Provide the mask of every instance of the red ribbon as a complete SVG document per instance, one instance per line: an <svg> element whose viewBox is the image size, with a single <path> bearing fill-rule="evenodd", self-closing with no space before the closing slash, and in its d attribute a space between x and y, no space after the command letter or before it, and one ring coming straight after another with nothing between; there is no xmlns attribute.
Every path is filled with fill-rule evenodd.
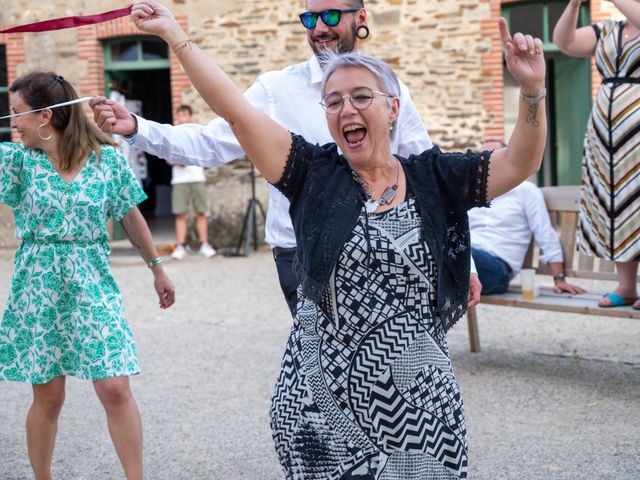
<svg viewBox="0 0 640 480"><path fill-rule="evenodd" d="M93 15L65 17L22 25L0 31L0 33L33 32L40 32L58 30L100 23L129 15L133 6L128 7Z"/></svg>

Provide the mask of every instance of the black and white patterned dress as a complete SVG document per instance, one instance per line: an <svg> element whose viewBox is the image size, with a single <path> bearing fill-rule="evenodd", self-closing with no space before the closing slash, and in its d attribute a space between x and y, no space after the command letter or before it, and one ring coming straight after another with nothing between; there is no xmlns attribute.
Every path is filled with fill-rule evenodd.
<svg viewBox="0 0 640 480"><path fill-rule="evenodd" d="M301 295L295 321L284 356L281 370L272 401L271 422L276 448L288 479L341 479L418 480L467 478L467 445L462 401L448 354L445 331L436 311L436 266L425 241L420 238L421 220L413 198L387 212L366 215L364 208L350 238L345 243L325 293L318 305Z"/></svg>

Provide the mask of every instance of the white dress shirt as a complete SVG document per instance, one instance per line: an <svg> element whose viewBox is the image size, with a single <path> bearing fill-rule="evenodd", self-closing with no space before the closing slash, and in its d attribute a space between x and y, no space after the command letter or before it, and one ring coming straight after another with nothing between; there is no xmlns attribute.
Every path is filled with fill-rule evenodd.
<svg viewBox="0 0 640 480"><path fill-rule="evenodd" d="M204 168L197 166L190 166L174 165L172 168L172 177L171 184L174 185L188 183L202 183L206 182L206 176Z"/></svg>
<svg viewBox="0 0 640 480"><path fill-rule="evenodd" d="M540 248L539 260L545 263L556 262L563 262L563 256L561 246L556 233L551 223L542 192L533 183L526 181L510 191L492 200L490 208L475 208L469 211L469 223L471 234L471 247L485 251L505 261L511 267L513 277L520 271L530 243L532 233Z"/></svg>
<svg viewBox="0 0 640 480"><path fill-rule="evenodd" d="M320 90L323 73L317 58L314 56L306 62L289 66L279 71L271 71L260 76L253 85L246 90L245 95L251 104L263 111L290 131L301 135L308 141L322 145L333 141L328 129L325 113L320 104L321 98ZM173 163L211 167L222 165L243 156L244 152L227 123L222 118L216 118L207 125L184 124L176 126L160 124L138 117L138 132L134 146ZM400 110L395 139L392 143L392 152L405 157L411 154L424 152L432 146L429 136L405 85L401 83ZM266 242L273 247L291 248L297 246L288 210L290 202L271 184L265 229Z"/></svg>

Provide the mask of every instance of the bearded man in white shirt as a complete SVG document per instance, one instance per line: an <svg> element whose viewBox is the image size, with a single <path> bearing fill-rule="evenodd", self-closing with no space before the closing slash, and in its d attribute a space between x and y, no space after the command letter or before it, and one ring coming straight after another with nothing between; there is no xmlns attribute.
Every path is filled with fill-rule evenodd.
<svg viewBox="0 0 640 480"><path fill-rule="evenodd" d="M321 96L322 66L318 58L323 51L346 52L358 50L359 40L368 37L367 14L362 0L307 0L307 11L300 15L301 24L306 28L308 42L315 54L307 61L261 75L245 93L250 102L289 130L321 145L332 141L328 129L324 111L320 104ZM102 130L130 137L130 144L156 156L182 164L215 167L242 157L244 153L227 123L219 117L206 125L162 125L130 114L122 107L102 97L97 97L91 102L96 122ZM268 209L265 227L266 242L272 247L281 287L291 312L295 311L298 282L292 267L296 249L296 243L289 212L289 201L270 184ZM393 153L404 157L424 151L432 146L428 134L405 85L401 83L400 110L395 138L392 145ZM482 286L479 282L472 262L469 295L469 307L478 303Z"/></svg>
<svg viewBox="0 0 640 480"><path fill-rule="evenodd" d="M490 208L475 208L469 211L469 226L471 234L472 254L485 295L503 293L507 291L509 281L520 272L533 234L540 248L540 261L548 264L554 279L554 289L556 293L584 293L584 289L566 282L564 273L563 254L559 240L550 220L542 192L532 182L524 182L512 190L493 199ZM481 150L495 150L506 146L503 142L491 140L482 144Z"/></svg>

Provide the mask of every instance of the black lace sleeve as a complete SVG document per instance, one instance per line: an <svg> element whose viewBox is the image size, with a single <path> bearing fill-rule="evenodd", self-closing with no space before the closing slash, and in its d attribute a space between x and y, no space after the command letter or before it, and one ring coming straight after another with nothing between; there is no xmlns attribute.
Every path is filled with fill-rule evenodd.
<svg viewBox="0 0 640 480"><path fill-rule="evenodd" d="M307 174L308 167L315 150L316 146L309 143L301 136L291 132L292 140L291 149L288 156L282 176L279 181L273 185L279 190L290 200L300 188Z"/></svg>
<svg viewBox="0 0 640 480"><path fill-rule="evenodd" d="M431 150L434 172L440 188L449 204L456 204L467 210L474 207L488 206L487 195L487 189L491 151L474 152L470 150L466 152L450 153L442 153L436 149Z"/></svg>
<svg viewBox="0 0 640 480"><path fill-rule="evenodd" d="M488 207L490 202L487 199L487 192L490 162L492 151L484 151L478 153L478 163L476 173L476 177L475 186L473 194L473 203L470 208L477 207Z"/></svg>

